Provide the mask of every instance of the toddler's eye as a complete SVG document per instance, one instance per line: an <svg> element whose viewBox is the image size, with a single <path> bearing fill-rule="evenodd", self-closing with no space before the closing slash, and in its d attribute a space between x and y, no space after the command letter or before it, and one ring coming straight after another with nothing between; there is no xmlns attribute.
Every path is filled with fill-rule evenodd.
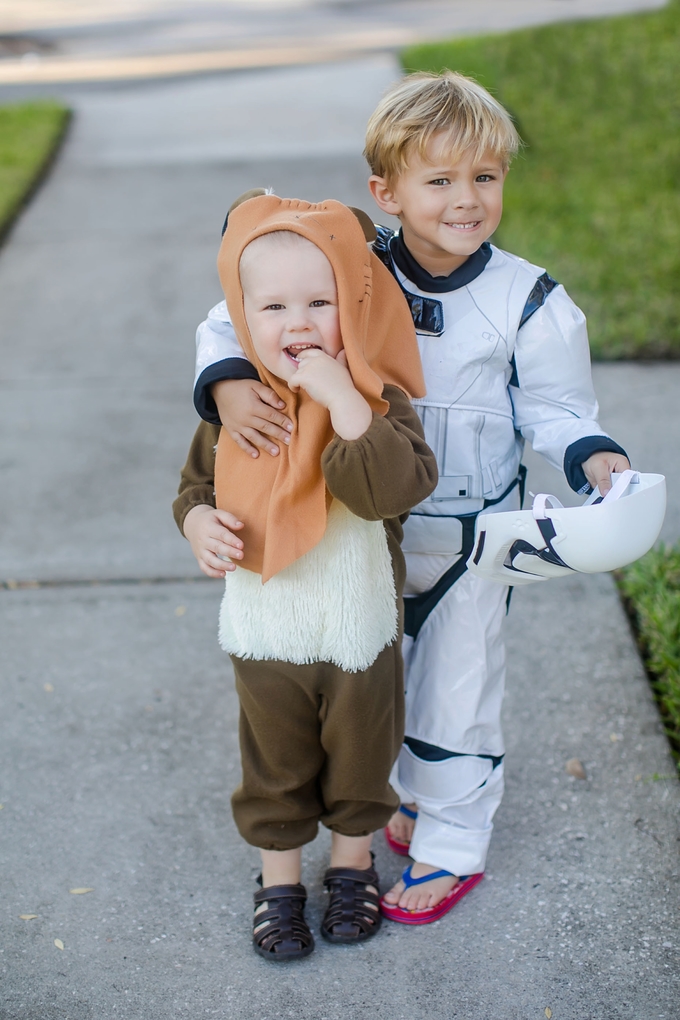
<svg viewBox="0 0 680 1020"><path fill-rule="evenodd" d="M280 310L286 307L282 304L276 303L274 303L269 305L265 306L265 310Z"/></svg>
<svg viewBox="0 0 680 1020"><path fill-rule="evenodd" d="M430 181L429 184L439 186L444 186L450 184L449 179L445 178L438 178Z"/></svg>
<svg viewBox="0 0 680 1020"><path fill-rule="evenodd" d="M490 174L481 174L476 177L476 181L483 183L494 180L496 179L494 175Z"/></svg>
<svg viewBox="0 0 680 1020"><path fill-rule="evenodd" d="M330 304L329 300L322 299L318 299L310 302L310 307L322 307Z"/></svg>

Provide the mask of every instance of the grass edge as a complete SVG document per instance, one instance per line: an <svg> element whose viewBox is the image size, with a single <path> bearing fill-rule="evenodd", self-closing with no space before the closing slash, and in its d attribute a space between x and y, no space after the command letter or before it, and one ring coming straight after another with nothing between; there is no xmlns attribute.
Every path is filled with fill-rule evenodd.
<svg viewBox="0 0 680 1020"><path fill-rule="evenodd" d="M42 160L36 166L34 171L23 192L16 202L7 216L0 224L0 247L4 246L20 216L27 207L49 174L60 153L73 121L73 110L65 106L61 124L53 139L50 147L46 152Z"/></svg>

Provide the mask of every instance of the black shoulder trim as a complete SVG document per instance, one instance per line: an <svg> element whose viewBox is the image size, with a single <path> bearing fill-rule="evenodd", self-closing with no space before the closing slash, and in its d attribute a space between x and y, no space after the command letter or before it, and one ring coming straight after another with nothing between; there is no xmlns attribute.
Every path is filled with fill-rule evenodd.
<svg viewBox="0 0 680 1020"><path fill-rule="evenodd" d="M545 302L548 296L555 287L558 286L558 282L546 272L542 276L538 278L525 304L518 328L521 329L530 318Z"/></svg>
<svg viewBox="0 0 680 1020"><path fill-rule="evenodd" d="M444 319L442 303L436 299L413 294L406 290L397 276L392 249L392 242L400 236L388 227L376 225L377 238L372 245L373 252L387 268L396 279L409 306L416 330L419 334L436 337L441 336L444 331Z"/></svg>
<svg viewBox="0 0 680 1020"><path fill-rule="evenodd" d="M375 225L377 237L372 244L372 251L394 275L394 270L392 260L389 251L389 243L392 237L395 236L395 232L390 228L382 225Z"/></svg>
<svg viewBox="0 0 680 1020"><path fill-rule="evenodd" d="M211 387L214 383L229 379L252 379L256 381L260 381L257 371L253 365L245 359L236 357L224 359L209 366L201 373L196 382L194 389L194 406L200 417L206 422L217 425L221 424L216 405L211 393Z"/></svg>
<svg viewBox="0 0 680 1020"><path fill-rule="evenodd" d="M586 494L592 491L583 471L582 464L593 454L597 452L614 452L627 457L626 451L612 439L606 436L590 436L578 440L568 446L565 452L563 465L566 478L572 490L580 494Z"/></svg>

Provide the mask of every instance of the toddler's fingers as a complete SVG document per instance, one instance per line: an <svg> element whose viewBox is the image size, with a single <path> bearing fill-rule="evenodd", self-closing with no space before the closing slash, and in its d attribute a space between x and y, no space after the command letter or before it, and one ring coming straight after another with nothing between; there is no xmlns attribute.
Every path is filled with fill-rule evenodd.
<svg viewBox="0 0 680 1020"><path fill-rule="evenodd" d="M320 357L329 357L323 351L317 348L307 348L298 352L297 359L299 362L303 363L307 360Z"/></svg>
<svg viewBox="0 0 680 1020"><path fill-rule="evenodd" d="M210 568L215 570L219 573L230 572L236 569L236 564L230 561L228 557L216 553L206 548L203 552L202 560Z"/></svg>
<svg viewBox="0 0 680 1020"><path fill-rule="evenodd" d="M236 539L223 541L216 540L206 545L206 549L218 556L223 558L236 559L243 559L243 543L236 544Z"/></svg>
<svg viewBox="0 0 680 1020"><path fill-rule="evenodd" d="M235 569L235 565L220 561L218 557L206 552L198 561L199 568L206 576L217 579L224 578L226 573ZM210 565L214 563L218 565Z"/></svg>
<svg viewBox="0 0 680 1020"><path fill-rule="evenodd" d="M240 530L245 525L238 518L229 512L223 509L215 509L215 516L225 528L233 530ZM224 533L218 530L217 535L220 539L225 540L225 536ZM239 538L238 543L242 546L241 540Z"/></svg>

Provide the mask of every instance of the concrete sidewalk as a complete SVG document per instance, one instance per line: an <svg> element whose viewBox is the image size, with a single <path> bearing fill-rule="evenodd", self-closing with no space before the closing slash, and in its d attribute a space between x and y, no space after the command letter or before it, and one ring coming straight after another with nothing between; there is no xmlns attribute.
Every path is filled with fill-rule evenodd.
<svg viewBox="0 0 680 1020"><path fill-rule="evenodd" d="M0 852L5 880L0 963L0 1020L162 1020L211 1016L220 1020L382 1018L386 1020L528 1020L674 1020L678 1003L677 826L680 792L655 708L610 577L579 577L515 592L509 623L510 669L506 718L508 790L498 818L486 881L438 924L413 930L386 923L379 937L361 947L319 946L314 955L297 966L274 968L251 952L248 928L257 855L241 843L230 820L229 795L238 774L236 703L228 668L215 640L220 584L201 580L168 509L195 420L190 403L193 327L219 295L214 263L224 209L238 192L260 182L317 199L330 195L369 208L359 152L365 118L397 68L382 60L72 96L77 112L73 133L53 174L0 254L1 334L1 579L53 581L54 587L0 591L5 710L0 721ZM677 448L671 448L680 391L680 365L596 367L604 421L643 467L680 477ZM321 883L328 840L324 833L304 854L315 931L323 908ZM402 864L377 837L378 867L385 886L396 878ZM531 460L531 488L554 490L550 471ZM673 487L667 537L678 536L680 493ZM576 781L563 768L572 756L583 760L588 778Z"/></svg>

